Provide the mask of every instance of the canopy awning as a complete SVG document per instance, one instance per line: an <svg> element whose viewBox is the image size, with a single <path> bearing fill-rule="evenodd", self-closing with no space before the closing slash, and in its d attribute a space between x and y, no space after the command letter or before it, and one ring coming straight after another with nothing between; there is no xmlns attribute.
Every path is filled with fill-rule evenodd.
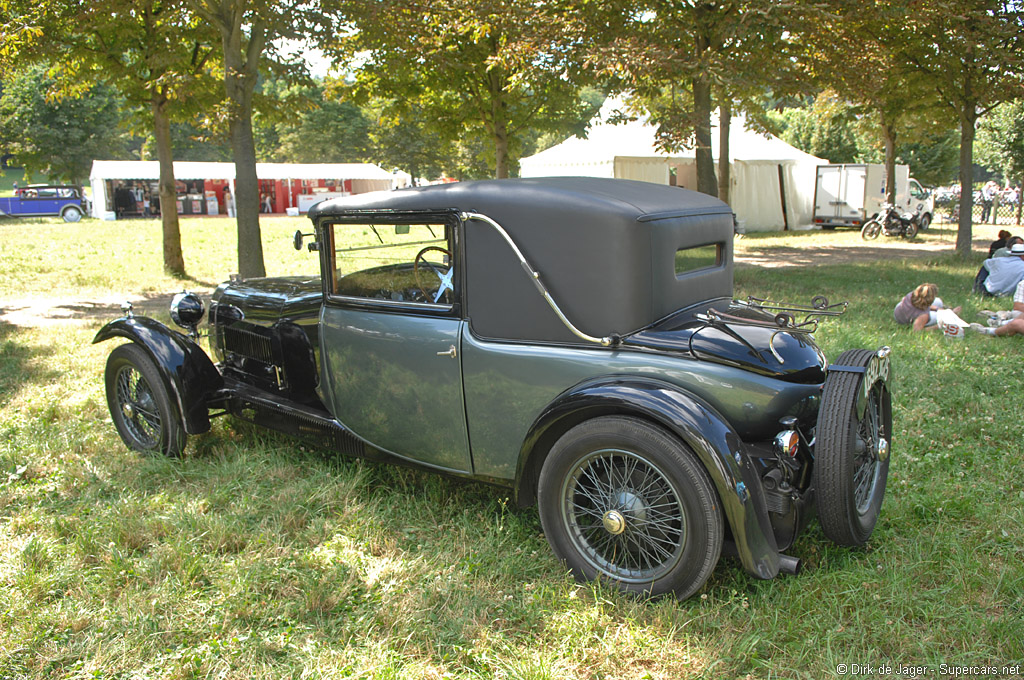
<svg viewBox="0 0 1024 680"><path fill-rule="evenodd" d="M267 180L311 180L328 179L393 180L392 174L373 164L366 163L304 164L272 163L256 163L257 178ZM90 175L92 179L159 180L159 163L155 161L116 161L94 160ZM231 180L235 178L235 164L228 162L210 162L174 161L175 180Z"/></svg>

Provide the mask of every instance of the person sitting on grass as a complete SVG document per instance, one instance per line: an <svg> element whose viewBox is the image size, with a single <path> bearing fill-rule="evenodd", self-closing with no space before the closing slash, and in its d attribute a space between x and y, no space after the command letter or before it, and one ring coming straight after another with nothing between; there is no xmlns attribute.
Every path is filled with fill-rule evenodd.
<svg viewBox="0 0 1024 680"><path fill-rule="evenodd" d="M937 285L932 283L923 283L902 298L894 309L894 318L900 325L911 325L914 331L919 331L929 328L937 327L937 312L945 308L943 301L937 295ZM957 306L952 310L955 314L959 314L961 307Z"/></svg>
<svg viewBox="0 0 1024 680"><path fill-rule="evenodd" d="M1011 236L1010 232L1001 229L998 233L998 239L992 242L990 245L988 257L990 258L994 256L995 251L1006 246L1007 246L1007 241Z"/></svg>
<svg viewBox="0 0 1024 680"><path fill-rule="evenodd" d="M1013 245L1024 243L1024 238L1017 236L1011 236L1007 238L1004 246L996 249L990 257L1009 257L1013 255L1012 250Z"/></svg>
<svg viewBox="0 0 1024 680"><path fill-rule="evenodd" d="M1016 335L1024 335L1024 279L1017 286L1014 293L1012 310L995 312L987 310L981 310L979 314L988 317L988 327L975 323L970 324L971 329L987 335L1002 337Z"/></svg>
<svg viewBox="0 0 1024 680"><path fill-rule="evenodd" d="M998 296L1011 294L1019 282L1024 279L1024 243L1014 243L1009 249L1009 257L994 257L984 261L974 281L973 291L984 296Z"/></svg>

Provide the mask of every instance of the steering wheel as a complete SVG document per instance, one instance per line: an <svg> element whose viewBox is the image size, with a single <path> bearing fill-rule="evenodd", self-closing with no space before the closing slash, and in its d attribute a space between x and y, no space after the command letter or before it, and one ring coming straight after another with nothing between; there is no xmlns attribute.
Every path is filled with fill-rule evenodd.
<svg viewBox="0 0 1024 680"><path fill-rule="evenodd" d="M428 246L419 251L414 260L414 276L418 287L423 297L437 304L447 289L454 291L452 280L454 272L454 266L449 266L448 271L443 272L425 258L425 254L434 251L439 252L446 256L451 263L452 259L452 253L446 249L436 246ZM432 301L420 277L420 261L438 277L440 285Z"/></svg>

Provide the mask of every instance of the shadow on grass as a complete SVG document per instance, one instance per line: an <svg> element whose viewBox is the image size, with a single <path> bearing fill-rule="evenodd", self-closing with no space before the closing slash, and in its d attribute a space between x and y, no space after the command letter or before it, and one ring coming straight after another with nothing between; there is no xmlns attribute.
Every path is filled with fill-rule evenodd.
<svg viewBox="0 0 1024 680"><path fill-rule="evenodd" d="M183 275L174 274L174 278L178 281L183 283L190 283L195 285L204 289L214 289L220 282L213 282L204 280L188 274L187 273Z"/></svg>
<svg viewBox="0 0 1024 680"><path fill-rule="evenodd" d="M6 405L16 394L21 387L27 384L51 381L59 377L56 371L42 368L35 359L47 353L45 347L28 345L16 337L18 328L0 320L0 407Z"/></svg>

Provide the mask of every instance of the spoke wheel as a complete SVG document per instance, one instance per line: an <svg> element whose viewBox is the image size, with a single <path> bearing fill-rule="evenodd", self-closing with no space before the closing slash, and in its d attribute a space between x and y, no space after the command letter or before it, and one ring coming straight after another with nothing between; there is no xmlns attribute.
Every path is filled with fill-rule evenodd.
<svg viewBox="0 0 1024 680"><path fill-rule="evenodd" d="M625 591L658 594L672 592L685 598L704 584L718 560L722 542L722 518L716 495L704 469L690 451L667 433L644 421L623 417L604 417L585 422L569 431L555 444L541 472L539 495L542 523L553 549L579 579L606 578Z"/></svg>
<svg viewBox="0 0 1024 680"><path fill-rule="evenodd" d="M870 511L872 503L878 491L879 482L884 484L882 469L888 458L888 442L887 429L882 422L883 386L877 382L871 389L863 416L857 420L853 465L853 489L855 508L859 516L864 516Z"/></svg>
<svg viewBox="0 0 1024 680"><path fill-rule="evenodd" d="M174 456L180 455L184 448L186 437L178 411L154 364L142 349L133 343L116 347L108 359L105 378L108 404L114 424L122 439L129 448L145 453L158 453Z"/></svg>
<svg viewBox="0 0 1024 680"><path fill-rule="evenodd" d="M819 520L826 536L840 545L859 546L867 542L877 522L884 497L891 454L892 417L890 396L885 381L877 380L865 388L863 373L836 372L829 374L824 387L816 437L815 484L818 494L818 508ZM837 360L838 365L867 366L874 353L867 350L851 350L842 354Z"/></svg>
<svg viewBox="0 0 1024 680"><path fill-rule="evenodd" d="M643 582L661 577L679 563L686 534L686 522L678 490L647 460L631 452L614 449L605 449L594 452L578 462L564 481L561 496L562 521L567 525L576 548L594 569L613 575L625 582Z"/></svg>

